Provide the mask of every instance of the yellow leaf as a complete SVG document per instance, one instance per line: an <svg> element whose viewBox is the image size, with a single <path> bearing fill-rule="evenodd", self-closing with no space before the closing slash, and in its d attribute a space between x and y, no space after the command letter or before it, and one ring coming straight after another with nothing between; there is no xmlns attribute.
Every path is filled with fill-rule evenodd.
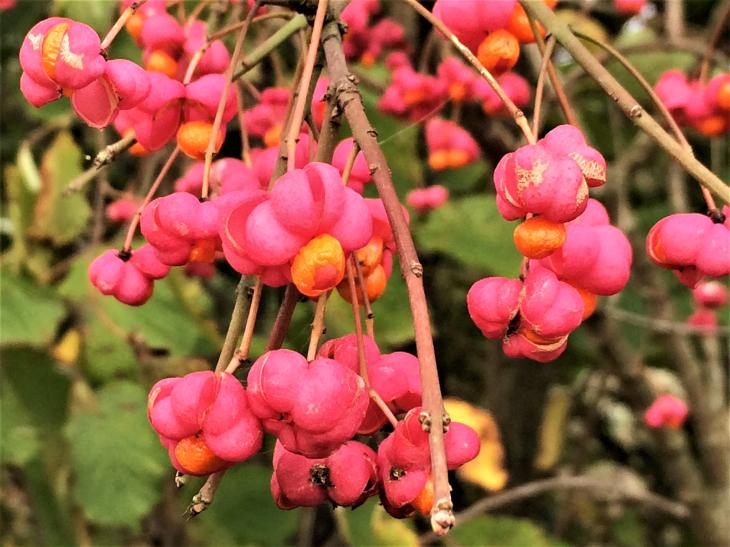
<svg viewBox="0 0 730 547"><path fill-rule="evenodd" d="M558 460L562 450L564 426L570 404L570 395L567 389L555 385L548 393L548 398L545 408L539 434L539 451L535 460L535 467L540 470L547 470L553 467Z"/></svg>
<svg viewBox="0 0 730 547"><path fill-rule="evenodd" d="M473 406L462 400L454 398L446 398L444 402L444 406L452 421L466 424L473 428L479 436L481 441L481 447L479 455L473 460L465 464L457 470L457 474L464 480L478 485L490 491L498 491L504 487L508 479L508 475L503 466L504 452L496 422L490 413L483 409Z"/></svg>
<svg viewBox="0 0 730 547"><path fill-rule="evenodd" d="M77 360L80 352L81 344L81 335L78 329L69 329L63 336L57 344L53 348L51 353L53 358L65 365L73 365Z"/></svg>
<svg viewBox="0 0 730 547"><path fill-rule="evenodd" d="M381 547L418 547L420 544L417 534L410 525L410 521L399 520L393 518L388 515L381 505L376 505L373 511L371 523L371 527L373 535L373 544Z"/></svg>

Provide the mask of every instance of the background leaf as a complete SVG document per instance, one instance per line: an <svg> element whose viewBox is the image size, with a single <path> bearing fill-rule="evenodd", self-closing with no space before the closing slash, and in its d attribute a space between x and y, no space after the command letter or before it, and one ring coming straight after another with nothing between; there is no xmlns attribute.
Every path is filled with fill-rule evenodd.
<svg viewBox="0 0 730 547"><path fill-rule="evenodd" d="M53 337L58 324L65 314L65 310L63 304L53 291L47 288L38 286L27 280L2 271L2 283L0 283L0 295L2 302L2 312L0 316L0 345L15 344L41 345L49 343Z"/></svg>
<svg viewBox="0 0 730 547"><path fill-rule="evenodd" d="M161 498L160 481L165 474L171 474L165 451L146 421L146 393L140 386L126 382L116 382L106 386L98 392L97 408L80 410L72 416L65 432L71 449L71 458L75 475L73 486L73 494L76 501L84 508L86 517L93 523L136 528L140 525L140 520Z"/></svg>
<svg viewBox="0 0 730 547"><path fill-rule="evenodd" d="M42 185L35 206L33 223L29 230L30 234L37 238L47 238L57 245L63 245L75 239L86 227L91 214L91 209L84 195L79 192L64 196L63 191L72 179L81 172L81 152L68 131L61 131L43 155L40 168Z"/></svg>
<svg viewBox="0 0 730 547"><path fill-rule="evenodd" d="M448 201L445 205L429 214L423 223L414 228L419 250L442 253L460 262L467 267L482 273L512 277L518 273L521 257L512 244L512 233L514 225L505 221L497 211L494 196L478 195Z"/></svg>

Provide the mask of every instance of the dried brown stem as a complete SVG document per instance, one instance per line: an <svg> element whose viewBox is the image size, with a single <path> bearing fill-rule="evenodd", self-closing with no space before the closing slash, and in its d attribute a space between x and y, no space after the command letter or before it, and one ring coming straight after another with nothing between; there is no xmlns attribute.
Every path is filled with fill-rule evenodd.
<svg viewBox="0 0 730 547"><path fill-rule="evenodd" d="M711 171L689 153L666 132L639 104L583 45L566 24L561 21L541 0L520 0L527 12L535 18L551 33L555 35L557 39L573 57L618 105L630 120L653 139L656 143L685 168L699 182L726 202L730 204L730 188Z"/></svg>
<svg viewBox="0 0 730 547"><path fill-rule="evenodd" d="M354 77L349 73L342 47L340 32L337 23L330 23L325 29L322 40L329 73L339 108L344 112L354 136L365 156L394 233L399 254L401 270L406 284L413 321L417 352L420 363L423 407L428 416L427 420L434 486L434 505L431 515L431 526L438 535L446 534L453 525L454 521L444 444L444 411L439 382L430 324L429 313L422 279L423 271L397 195L385 157L377 141L377 134L368 121Z"/></svg>

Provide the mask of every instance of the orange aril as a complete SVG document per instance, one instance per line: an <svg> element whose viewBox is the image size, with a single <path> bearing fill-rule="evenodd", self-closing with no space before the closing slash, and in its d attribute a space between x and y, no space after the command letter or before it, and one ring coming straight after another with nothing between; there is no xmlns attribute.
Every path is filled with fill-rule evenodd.
<svg viewBox="0 0 730 547"><path fill-rule="evenodd" d="M173 57L163 50L155 50L150 53L145 62L145 69L149 71L162 73L171 78L175 78L177 74L177 62Z"/></svg>
<svg viewBox="0 0 730 547"><path fill-rule="evenodd" d="M125 28L135 41L139 41L142 32L142 28L144 23L144 19L141 14L135 13L126 21Z"/></svg>
<svg viewBox="0 0 730 547"><path fill-rule="evenodd" d="M448 150L437 150L430 153L428 159L429 167L434 170L443 170L449 168L450 159Z"/></svg>
<svg viewBox="0 0 730 547"><path fill-rule="evenodd" d="M425 99L425 93L423 89L418 88L416 89L408 90L404 93L403 98L404 103L408 106L412 106L421 102Z"/></svg>
<svg viewBox="0 0 730 547"><path fill-rule="evenodd" d="M290 271L293 283L302 294L312 297L316 297L338 285L345 275L345 256L340 241L328 234L323 234L314 238L300 249L292 262Z"/></svg>
<svg viewBox="0 0 730 547"><path fill-rule="evenodd" d="M205 159L205 154L211 135L213 127L212 124L206 121L199 120L184 123L179 128L177 134L177 142L183 152L188 156L199 161ZM218 133L215 141L214 152L217 153L220 149L224 140L224 135L222 131Z"/></svg>
<svg viewBox="0 0 730 547"><path fill-rule="evenodd" d="M715 115L704 119L695 125L698 132L707 137L713 137L721 135L725 131L727 124L725 117L722 115Z"/></svg>
<svg viewBox="0 0 730 547"><path fill-rule="evenodd" d="M384 269L381 265L377 265L370 274L364 277L365 287L369 302L374 302L383 294L387 285L387 277ZM348 280L343 280L337 287L340 296L348 302L352 303L350 288ZM359 282L356 278L356 284L358 300L358 305L364 305L362 294L362 290Z"/></svg>
<svg viewBox="0 0 730 547"><path fill-rule="evenodd" d="M540 259L548 256L561 247L565 241L566 236L566 232L564 224L550 221L542 217L533 217L526 220L515 228L513 235L514 242L518 250L522 255L532 259Z"/></svg>
<svg viewBox="0 0 730 547"><path fill-rule="evenodd" d="M719 87L717 94L717 104L719 109L730 111L730 78Z"/></svg>
<svg viewBox="0 0 730 547"><path fill-rule="evenodd" d="M430 515L433 506L434 498L434 486L430 474L424 486L424 487L417 497L410 503L421 515L426 516Z"/></svg>
<svg viewBox="0 0 730 547"><path fill-rule="evenodd" d="M381 263L382 259L384 243L383 245L383 239L378 236L373 236L364 247L358 249L355 253L356 258L363 274L365 276L369 275L374 268Z"/></svg>
<svg viewBox="0 0 730 547"><path fill-rule="evenodd" d="M462 167L466 165L470 162L470 156L466 150L458 149L452 149L448 151L448 166L453 169L457 169Z"/></svg>
<svg viewBox="0 0 730 547"><path fill-rule="evenodd" d="M535 37L530 24L529 19L522 5L518 3L515 6L506 29L508 31L514 35L521 44L526 44L535 42ZM545 31L541 24L538 21L536 24L542 36L545 37Z"/></svg>
<svg viewBox="0 0 730 547"><path fill-rule="evenodd" d="M214 261L216 252L216 240L212 239L207 239L205 240L198 240L194 244L190 254L190 262L195 263L211 263Z"/></svg>
<svg viewBox="0 0 730 547"><path fill-rule="evenodd" d="M467 92L467 87L463 82L457 82L450 85L448 89L448 92L450 99L456 102L460 102L464 100L466 96Z"/></svg>
<svg viewBox="0 0 730 547"><path fill-rule="evenodd" d="M519 42L515 36L506 30L502 29L498 29L488 35L480 44L477 52L477 56L482 65L490 72L495 75L499 75L511 69L516 63L519 58L520 52L520 47Z"/></svg>
<svg viewBox="0 0 730 547"><path fill-rule="evenodd" d="M549 346L554 344L560 341L562 337L555 338L551 338L545 337L541 335L535 331L531 329L524 329L519 331L523 336L535 344L542 346Z"/></svg>
<svg viewBox="0 0 730 547"><path fill-rule="evenodd" d="M41 51L41 62L44 71L49 78L54 79L55 75L55 66L60 50L63 38L68 28L68 23L59 23L50 29L43 39Z"/></svg>
<svg viewBox="0 0 730 547"><path fill-rule="evenodd" d="M180 465L192 475L207 475L220 470L226 466L226 461L213 454L204 441L201 434L198 434L187 437L179 441L174 450L175 457Z"/></svg>
<svg viewBox="0 0 730 547"><path fill-rule="evenodd" d="M362 54L360 61L364 66L369 67L373 66L375 63L376 59L375 55L371 52L367 51Z"/></svg>
<svg viewBox="0 0 730 547"><path fill-rule="evenodd" d="M582 320L584 320L591 316L594 312L596 308L597 302L597 295L586 290L582 288L573 286L580 295L584 305L584 310Z"/></svg>
<svg viewBox="0 0 730 547"><path fill-rule="evenodd" d="M277 146L280 142L282 130L282 124L275 124L267 130L263 137L264 144L268 147Z"/></svg>

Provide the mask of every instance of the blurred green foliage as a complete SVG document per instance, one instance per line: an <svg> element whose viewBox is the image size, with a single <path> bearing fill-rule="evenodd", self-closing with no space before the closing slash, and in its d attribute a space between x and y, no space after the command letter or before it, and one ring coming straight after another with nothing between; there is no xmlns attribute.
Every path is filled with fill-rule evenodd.
<svg viewBox="0 0 730 547"><path fill-rule="evenodd" d="M145 306L133 309L98 293L88 282L86 271L91 260L105 249L119 245L125 228L104 225L95 186L67 196L63 190L89 163L87 156L98 148L98 135L73 118L66 98L40 109L31 108L18 93L17 48L28 28L51 13L86 21L103 34L117 11L117 2L68 0L33 2L20 0L18 8L2 14L2 162L3 184L0 344L1 434L3 545L277 545L297 543L303 511L278 511L269 493L271 446L253 460L228 471L211 508L187 524L181 515L202 482L195 478L177 492L172 484L174 473L146 418L146 392L158 378L202 369L214 363L230 316L237 275L222 264L213 280L193 279L176 270L155 285L155 294ZM466 315L464 297L471 283L486 275L518 276L520 259L512 244L512 225L501 218L490 194L491 170L503 151L489 140L495 128L517 137L508 120L486 119L480 112L464 122L484 146L484 159L463 169L435 174L428 172L420 126L382 115L377 109L378 91L364 87L364 103L381 142L401 199L412 188L436 181L450 188L451 200L440 209L422 217L411 211L411 225L424 266L443 384L454 395L492 409L503 432L508 469L515 484L550 470L533 468L534 455L542 449L551 453L550 462L578 472L593 461L614 460L650 475L655 471L641 432L610 399L616 395L601 369L600 331L594 319L571 337L571 346L559 362L548 365L507 361L494 343L485 341ZM654 531L676 525L626 506L617 518L595 502L563 495L527 503L509 516L480 516L455 529L446 545L562 546L556 535L578 544L659 545L662 540ZM415 546L427 525L422 521L389 519L375 499L356 510L317 511L315 522L339 541L357 546ZM654 149L629 172L634 180L611 181L602 196L616 218L619 188L632 207L635 249L641 253L643 232L670 210L666 179L668 163ZM570 91L588 135L616 166L637 135L629 123L609 114L610 103L589 79L580 76ZM413 331L405 286L396 261L386 294L374 304L376 338L383 351L413 350ZM540 436L543 413L550 384L562 383L566 407L582 414L571 422L580 435L569 438L563 423ZM694 67L695 56L674 50L633 53L630 58L652 83L666 68ZM663 366L669 358L652 333L627 323L619 331L630 347ZM649 46L658 36L653 26L631 33L619 20L599 13L601 29L618 35L617 46ZM261 353L278 307L282 291L265 290L252 351L254 359ZM109 184L115 191L142 187L144 167L125 157L109 169ZM334 294L327 310L328 338L352 332L351 306ZM286 346L305 351L314 305L299 303ZM634 278L628 288L610 304L643 317L648 313L641 281ZM689 295L668 272L658 272L682 321L691 309ZM454 496L459 510L485 495L479 488L454 481ZM729 175L728 158L698 139L697 155ZM110 54L140 60L133 41L122 32ZM637 97L646 98L622 68L611 62L607 66ZM692 23L700 27L707 18L708 2L692 2ZM367 73L384 83L388 73L380 63ZM546 106L549 122L560 123L553 104ZM687 188L690 207L700 203L693 186ZM154 169L164 152L141 164ZM593 381L606 383L592 400ZM660 477L654 477L657 489L670 490ZM561 68L569 75L575 67L569 63ZM31 516L17 508L28 506Z"/></svg>

